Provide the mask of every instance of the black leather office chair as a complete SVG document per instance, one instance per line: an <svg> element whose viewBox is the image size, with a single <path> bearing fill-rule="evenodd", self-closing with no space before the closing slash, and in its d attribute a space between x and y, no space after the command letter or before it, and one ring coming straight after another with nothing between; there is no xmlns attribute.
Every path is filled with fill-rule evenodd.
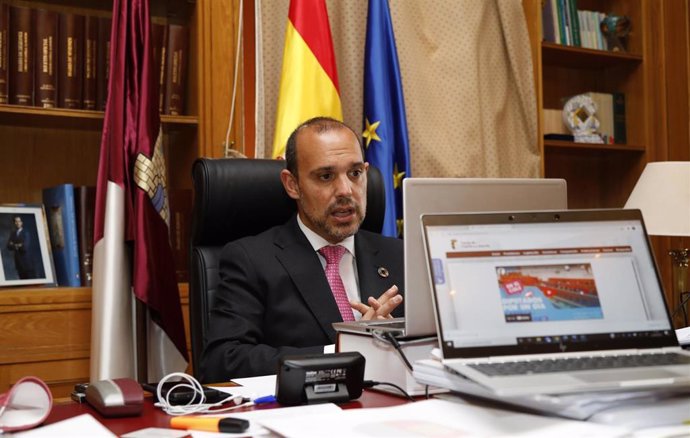
<svg viewBox="0 0 690 438"><path fill-rule="evenodd" d="M219 281L218 268L220 253L226 243L241 237L257 234L271 227L286 222L296 210L295 202L284 191L279 175L285 165L285 161L256 159L216 159L200 158L193 164L194 203L192 215L191 250L189 295L190 305L190 325L193 369L196 377L200 378L198 370L208 328L208 316ZM385 205L385 194L381 175L377 169L370 167L368 174L367 213L362 228L380 233L383 224Z"/></svg>

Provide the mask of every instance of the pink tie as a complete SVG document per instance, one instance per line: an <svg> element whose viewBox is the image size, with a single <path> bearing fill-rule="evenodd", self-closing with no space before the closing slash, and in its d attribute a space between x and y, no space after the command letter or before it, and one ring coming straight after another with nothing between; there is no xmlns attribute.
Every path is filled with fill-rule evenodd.
<svg viewBox="0 0 690 438"><path fill-rule="evenodd" d="M343 282L339 272L339 264L342 257L346 251L346 248L342 246L324 246L318 252L326 258L326 264L325 273L335 299L342 317L343 321L353 321L355 320Z"/></svg>

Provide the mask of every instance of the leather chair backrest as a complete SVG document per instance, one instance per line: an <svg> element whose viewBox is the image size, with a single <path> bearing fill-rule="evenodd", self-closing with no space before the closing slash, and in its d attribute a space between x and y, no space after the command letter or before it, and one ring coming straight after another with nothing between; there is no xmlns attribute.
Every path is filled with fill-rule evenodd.
<svg viewBox="0 0 690 438"><path fill-rule="evenodd" d="M219 282L218 266L221 250L226 243L242 237L258 234L271 227L285 223L296 212L296 204L285 192L280 179L280 173L286 163L281 160L247 159L218 159L200 158L194 163L192 171L194 191L194 203L192 214L191 248L189 296L190 304L190 325L193 367L195 376L199 378L198 370L208 328L208 317ZM368 173L367 214L361 229L378 232L382 229L385 207L385 196L383 182L379 171L371 166Z"/></svg>

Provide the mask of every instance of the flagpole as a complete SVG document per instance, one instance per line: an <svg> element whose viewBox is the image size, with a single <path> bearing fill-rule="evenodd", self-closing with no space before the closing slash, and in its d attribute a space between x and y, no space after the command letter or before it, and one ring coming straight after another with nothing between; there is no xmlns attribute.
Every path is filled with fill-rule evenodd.
<svg viewBox="0 0 690 438"><path fill-rule="evenodd" d="M134 299L134 310L135 332L134 330L136 378L139 383L149 383L148 372L148 357L147 328L148 312L147 307L143 302L138 299Z"/></svg>

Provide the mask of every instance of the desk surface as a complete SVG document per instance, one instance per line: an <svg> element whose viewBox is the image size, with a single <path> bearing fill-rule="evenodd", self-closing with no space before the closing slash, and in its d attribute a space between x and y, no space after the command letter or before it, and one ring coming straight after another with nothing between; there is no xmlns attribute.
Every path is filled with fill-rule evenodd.
<svg viewBox="0 0 690 438"><path fill-rule="evenodd" d="M151 397L146 397L142 415L134 417L106 418L100 415L86 403L81 404L71 401L59 402L55 403L49 416L44 424L50 424L86 413L91 414L117 436L147 427L157 427L168 428L171 417L164 413L160 409L153 406L153 401ZM345 409L382 407L393 406L407 403L406 399L392 395L364 389L363 395L357 400L339 405ZM239 412L257 409L269 409L280 407L276 402L257 407L241 408L234 412Z"/></svg>

